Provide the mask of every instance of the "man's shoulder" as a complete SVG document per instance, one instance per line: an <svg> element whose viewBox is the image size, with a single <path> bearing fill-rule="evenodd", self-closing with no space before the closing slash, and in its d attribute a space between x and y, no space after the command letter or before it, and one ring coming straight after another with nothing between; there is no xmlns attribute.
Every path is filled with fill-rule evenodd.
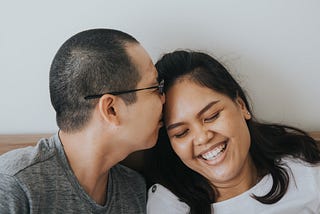
<svg viewBox="0 0 320 214"><path fill-rule="evenodd" d="M117 179L113 179L117 182L126 183L130 185L130 184L134 183L137 187L142 186L145 188L145 180L143 176L141 174L134 170L120 164L116 164L111 170L112 176L113 177Z"/></svg>
<svg viewBox="0 0 320 214"><path fill-rule="evenodd" d="M0 156L0 173L13 176L18 173L25 169L38 163L43 162L53 156L55 152L54 145L53 141L51 139L47 139L43 138L34 146L30 146L23 148L13 150L6 153Z"/></svg>
<svg viewBox="0 0 320 214"><path fill-rule="evenodd" d="M123 165L118 164L111 168L110 173L110 183L108 182L108 191L107 195L113 195L110 204L113 204L114 208L122 210L131 207L133 213L145 213L146 201L146 186L144 178L137 172Z"/></svg>
<svg viewBox="0 0 320 214"><path fill-rule="evenodd" d="M113 173L123 177L125 178L129 178L134 179L144 180L143 176L141 174L134 170L121 164L119 164L115 165L112 169Z"/></svg>

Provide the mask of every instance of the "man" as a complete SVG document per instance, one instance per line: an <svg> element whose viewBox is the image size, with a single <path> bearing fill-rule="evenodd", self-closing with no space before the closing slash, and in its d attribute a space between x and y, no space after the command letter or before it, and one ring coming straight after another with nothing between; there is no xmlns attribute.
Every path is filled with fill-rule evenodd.
<svg viewBox="0 0 320 214"><path fill-rule="evenodd" d="M145 184L143 178L136 172L118 163L124 159L132 152L152 147L156 142L158 131L161 125L161 115L164 98L162 93L163 81L160 85L157 80L157 72L149 56L136 39L126 33L110 29L94 29L81 32L68 39L61 47L53 60L50 71L50 94L52 104L56 112L56 116L59 132L49 139L41 139L36 146L12 151L0 156L0 213L144 213L146 199Z"/></svg>

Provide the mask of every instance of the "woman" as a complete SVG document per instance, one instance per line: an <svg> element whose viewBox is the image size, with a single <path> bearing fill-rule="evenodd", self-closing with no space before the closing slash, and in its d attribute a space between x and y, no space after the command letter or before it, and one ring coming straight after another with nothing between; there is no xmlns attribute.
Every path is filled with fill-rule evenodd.
<svg viewBox="0 0 320 214"><path fill-rule="evenodd" d="M296 213L320 213L320 152L316 142L305 132L296 128L284 125L260 123L254 118L247 99L241 87L221 64L210 56L201 52L183 51L177 51L165 55L157 62L156 67L159 73L159 78L163 78L165 82L166 99L164 117L165 126L160 132L158 144L149 152L147 176L150 185L156 183L149 189L147 209L148 213Z"/></svg>

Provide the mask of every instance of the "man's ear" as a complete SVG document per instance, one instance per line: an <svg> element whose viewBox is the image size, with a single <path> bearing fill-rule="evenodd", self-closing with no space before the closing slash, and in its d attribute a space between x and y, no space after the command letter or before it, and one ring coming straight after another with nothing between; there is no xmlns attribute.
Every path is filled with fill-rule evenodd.
<svg viewBox="0 0 320 214"><path fill-rule="evenodd" d="M99 100L99 101L98 105L101 117L105 120L113 124L118 125L120 124L119 111L118 113L119 107L116 105L119 105L119 101L116 96L108 94L104 94Z"/></svg>
<svg viewBox="0 0 320 214"><path fill-rule="evenodd" d="M242 113L245 119L247 120L251 119L251 114L248 110L246 105L242 98L238 97L237 96L236 101L237 105L239 106Z"/></svg>

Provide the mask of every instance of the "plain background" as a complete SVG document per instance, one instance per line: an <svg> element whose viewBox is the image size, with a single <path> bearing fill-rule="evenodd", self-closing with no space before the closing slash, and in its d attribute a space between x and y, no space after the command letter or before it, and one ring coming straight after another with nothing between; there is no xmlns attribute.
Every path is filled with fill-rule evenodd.
<svg viewBox="0 0 320 214"><path fill-rule="evenodd" d="M48 84L48 75L51 62L56 52L63 42L77 32L91 28L115 28L131 34L140 41L155 62L163 53L184 48L204 51L217 57L234 75L245 89L251 99L254 112L260 120L290 124L311 131L320 129L320 12L320 1L316 0L217 0L163 0L159 1L145 0L119 0L115 1L99 0L84 1L78 0L57 0L53 1L35 0L21 1L9 0L0 0L0 134L27 133L47 133L56 131L55 113L50 103Z"/></svg>

